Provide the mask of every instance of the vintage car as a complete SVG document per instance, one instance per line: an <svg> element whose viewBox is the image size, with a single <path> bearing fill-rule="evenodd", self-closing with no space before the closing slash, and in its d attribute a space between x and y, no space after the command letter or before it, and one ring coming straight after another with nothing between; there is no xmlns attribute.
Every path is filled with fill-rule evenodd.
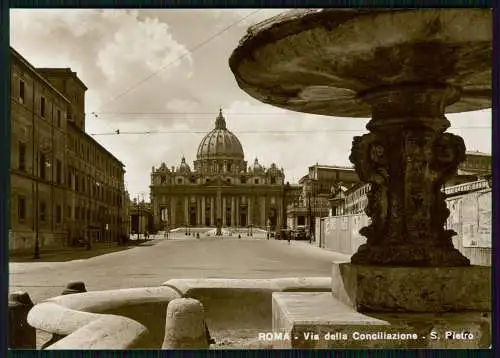
<svg viewBox="0 0 500 358"><path fill-rule="evenodd" d="M294 231L293 235L295 240L309 240L309 236L305 226L298 226Z"/></svg>
<svg viewBox="0 0 500 358"><path fill-rule="evenodd" d="M288 240L290 236L290 239L294 239L292 237L292 233L290 229L282 229L276 232L275 240Z"/></svg>

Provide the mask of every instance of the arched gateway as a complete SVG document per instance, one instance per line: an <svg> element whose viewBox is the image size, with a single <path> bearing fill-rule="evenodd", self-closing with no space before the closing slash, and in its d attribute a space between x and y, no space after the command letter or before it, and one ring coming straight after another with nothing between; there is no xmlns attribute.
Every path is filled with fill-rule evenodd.
<svg viewBox="0 0 500 358"><path fill-rule="evenodd" d="M282 225L284 216L283 211L284 172L273 163L269 168L263 167L256 157L252 165L248 166L245 160L243 148L237 136L228 129L221 109L215 121L215 128L203 137L198 147L193 170L182 156L180 166L169 168L164 162L157 168L153 167L151 175L151 195L156 229L162 229L167 221L170 228L189 226L194 227L216 227L219 221L221 227L244 227L251 226L264 228L270 219L273 227ZM168 218L162 217L162 213L168 213Z"/></svg>

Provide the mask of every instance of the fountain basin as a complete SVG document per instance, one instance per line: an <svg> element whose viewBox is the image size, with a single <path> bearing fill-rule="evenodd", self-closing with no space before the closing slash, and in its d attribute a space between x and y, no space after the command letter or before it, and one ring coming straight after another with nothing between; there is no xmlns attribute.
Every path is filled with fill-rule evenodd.
<svg viewBox="0 0 500 358"><path fill-rule="evenodd" d="M195 298L203 304L209 329L216 342L226 341L252 341L257 339L258 332L272 332L272 292L331 292L331 277L314 277L309 278L256 279L175 279L165 282L162 286L154 287L100 291L53 297L35 306L28 315L29 324L40 330L65 337L46 349L159 349L163 343L167 305L171 300L182 297Z"/></svg>
<svg viewBox="0 0 500 358"><path fill-rule="evenodd" d="M259 101L293 111L341 117L370 117L372 112L369 104L364 99L364 94L371 91L411 84L442 84L460 89L460 99L446 107L446 113L453 113L491 108L492 17L490 9L316 9L290 11L249 28L248 32L230 57L229 64L240 88Z"/></svg>

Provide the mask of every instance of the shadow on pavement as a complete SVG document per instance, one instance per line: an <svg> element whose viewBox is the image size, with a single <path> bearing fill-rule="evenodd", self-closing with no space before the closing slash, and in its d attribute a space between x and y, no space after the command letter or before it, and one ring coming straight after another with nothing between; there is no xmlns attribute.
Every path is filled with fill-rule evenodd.
<svg viewBox="0 0 500 358"><path fill-rule="evenodd" d="M42 249L40 252L40 259L33 259L33 251L26 251L10 253L9 256L9 262L63 262L75 260L87 259L102 255L121 251L140 246L151 246L157 244L158 240L151 240L143 241L132 240L120 246L116 243L94 243L91 249L88 250L84 247L74 247L58 249Z"/></svg>

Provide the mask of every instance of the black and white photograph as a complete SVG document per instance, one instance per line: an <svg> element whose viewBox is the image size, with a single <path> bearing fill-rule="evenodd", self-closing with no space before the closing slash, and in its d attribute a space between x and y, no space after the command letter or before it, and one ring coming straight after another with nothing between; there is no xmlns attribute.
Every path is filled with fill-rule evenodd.
<svg viewBox="0 0 500 358"><path fill-rule="evenodd" d="M491 349L492 181L492 10L487 8L403 8L109 9L10 9L10 178L8 222L9 349L64 350L407 349Z"/></svg>

